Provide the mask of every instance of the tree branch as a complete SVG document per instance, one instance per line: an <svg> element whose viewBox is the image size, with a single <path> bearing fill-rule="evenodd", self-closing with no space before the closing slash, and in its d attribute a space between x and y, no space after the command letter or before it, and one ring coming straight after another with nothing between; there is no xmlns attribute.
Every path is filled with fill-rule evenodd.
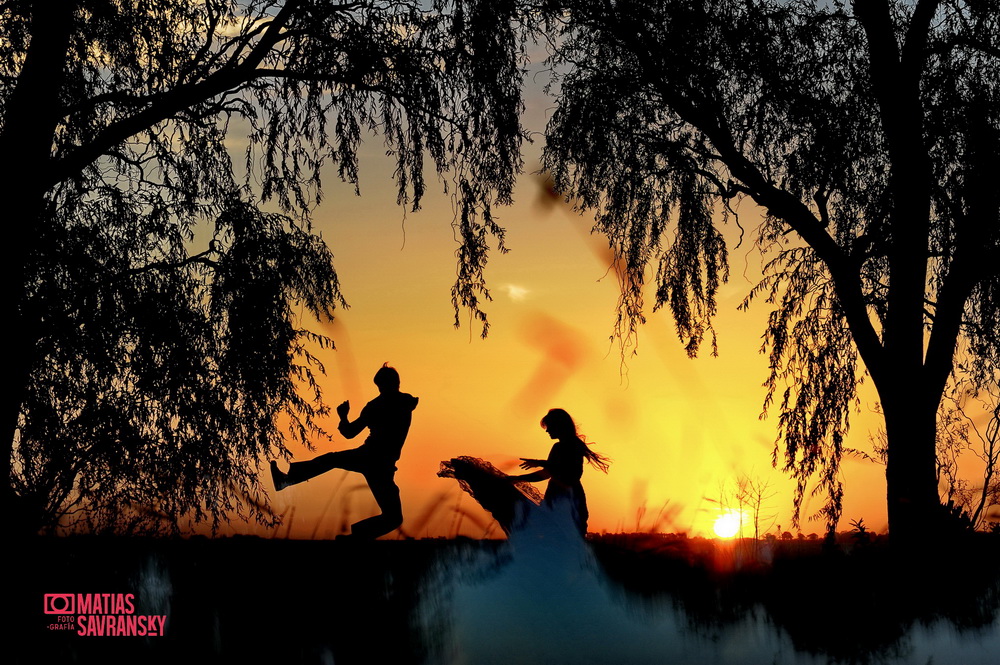
<svg viewBox="0 0 1000 665"><path fill-rule="evenodd" d="M70 151L68 155L56 160L47 174L46 189L78 172L107 152L114 146L130 137L171 117L184 109L210 99L254 78L256 69L271 49L286 36L282 31L296 9L301 4L301 0L288 0L272 21L268 21L259 41L246 58L238 62L239 51L231 57L228 63L196 83L181 84L152 98L146 98L145 108L108 126L87 144Z"/></svg>

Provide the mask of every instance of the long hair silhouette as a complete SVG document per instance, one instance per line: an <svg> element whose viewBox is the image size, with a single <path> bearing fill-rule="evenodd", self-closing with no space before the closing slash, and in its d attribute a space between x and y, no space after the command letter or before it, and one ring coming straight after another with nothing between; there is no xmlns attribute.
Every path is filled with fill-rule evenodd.
<svg viewBox="0 0 1000 665"><path fill-rule="evenodd" d="M557 439L564 440L577 439L581 445L581 453L588 463L605 473L608 471L611 459L592 450L585 438L578 430L576 424L568 412L560 408L554 408L549 410L540 422L541 427Z"/></svg>

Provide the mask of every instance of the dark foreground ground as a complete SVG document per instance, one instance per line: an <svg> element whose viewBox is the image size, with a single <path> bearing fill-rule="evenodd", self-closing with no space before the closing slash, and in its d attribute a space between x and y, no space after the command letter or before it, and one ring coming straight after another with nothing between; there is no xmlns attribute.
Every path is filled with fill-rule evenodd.
<svg viewBox="0 0 1000 665"><path fill-rule="evenodd" d="M164 540L95 537L35 538L11 543L13 562L9 565L7 649L14 663L436 663L445 652L437 642L435 623L418 614L426 607L427 579L474 557L495 559L495 569L507 565L506 541L422 540L374 542L265 540L256 538ZM1000 608L1000 549L996 536L960 543L935 543L924 552L900 554L880 542L824 550L820 542L733 543L640 534L597 537L588 543L603 583L634 605L671 603L695 629L724 626L762 608L768 624L788 633L796 651L816 662L880 662L911 627L946 617L960 633L994 625ZM166 616L163 634L150 635L148 618ZM135 634L84 634L96 624ZM118 616L144 617L130 625ZM98 604L81 612L80 602Z"/></svg>

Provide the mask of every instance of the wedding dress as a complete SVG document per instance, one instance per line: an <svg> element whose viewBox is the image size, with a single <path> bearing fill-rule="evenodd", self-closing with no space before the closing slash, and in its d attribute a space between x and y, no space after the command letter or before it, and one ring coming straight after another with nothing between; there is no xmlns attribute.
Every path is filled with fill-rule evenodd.
<svg viewBox="0 0 1000 665"><path fill-rule="evenodd" d="M509 534L514 526L520 522L531 508L541 504L543 497L537 489L527 482L511 482L507 475L487 461L475 457L461 456L442 462L438 476L457 480L461 488L469 494L494 517L505 533Z"/></svg>
<svg viewBox="0 0 1000 665"><path fill-rule="evenodd" d="M571 524L580 535L586 535L588 515L585 495L580 479L582 472L582 457L570 453L569 446L556 443L547 461L547 468L551 475L544 496L528 482L516 481L487 461L475 457L463 456L442 462L438 476L456 479L462 488L493 516L507 535L524 524L526 520L544 512L547 520L555 519Z"/></svg>

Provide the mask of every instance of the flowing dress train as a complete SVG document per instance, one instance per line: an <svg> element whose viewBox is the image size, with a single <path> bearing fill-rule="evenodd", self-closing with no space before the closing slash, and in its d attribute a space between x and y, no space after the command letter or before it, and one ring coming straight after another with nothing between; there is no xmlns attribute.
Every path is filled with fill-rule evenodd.
<svg viewBox="0 0 1000 665"><path fill-rule="evenodd" d="M485 460L472 457L460 457L442 462L438 476L455 479L483 508L490 512L507 534L521 525L531 514L538 514L538 506L544 507L553 519L564 520L582 536L586 535L589 516L585 494L581 481L583 469L583 454L586 444L579 438L555 442L545 463L549 478L544 497L528 482L511 481L510 477Z"/></svg>
<svg viewBox="0 0 1000 665"><path fill-rule="evenodd" d="M462 489L472 496L478 503L492 515L507 535L521 522L531 509L541 504L543 498L540 492L527 482L512 482L507 475L485 460L467 456L461 456L442 462L438 476L457 480Z"/></svg>

